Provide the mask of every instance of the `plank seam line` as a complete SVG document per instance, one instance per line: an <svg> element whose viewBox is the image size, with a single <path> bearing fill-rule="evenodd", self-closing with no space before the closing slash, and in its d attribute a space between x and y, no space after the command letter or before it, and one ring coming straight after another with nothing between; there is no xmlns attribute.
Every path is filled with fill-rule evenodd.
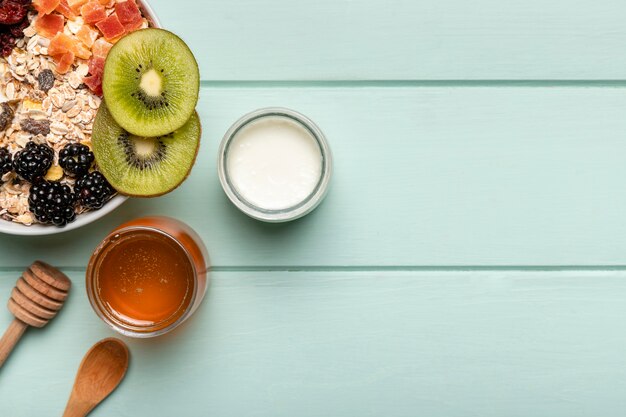
<svg viewBox="0 0 626 417"><path fill-rule="evenodd" d="M398 266L370 265L368 266L216 266L211 268L211 272L474 272L507 271L536 272L585 271L626 271L626 265L558 265L498 266L465 265L451 266L420 266L402 265ZM0 268L0 272L14 272L19 273L25 270L27 266L5 266ZM63 270L69 272L83 272L87 268L74 266L57 266Z"/></svg>
<svg viewBox="0 0 626 417"><path fill-rule="evenodd" d="M330 88L365 88L370 87L374 88L431 87L457 87L461 88L508 87L528 88L567 87L583 88L592 87L603 87L622 88L626 87L626 80L553 80L549 79L541 80L515 80L496 79L492 80L201 80L201 86L207 88Z"/></svg>

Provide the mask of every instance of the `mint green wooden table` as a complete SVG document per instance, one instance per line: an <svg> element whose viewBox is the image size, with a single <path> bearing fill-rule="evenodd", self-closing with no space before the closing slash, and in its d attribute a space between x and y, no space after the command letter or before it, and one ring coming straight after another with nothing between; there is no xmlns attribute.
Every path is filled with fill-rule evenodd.
<svg viewBox="0 0 626 417"><path fill-rule="evenodd" d="M435 0L321 0L306 2L280 0L155 0L151 3L165 26L188 40L200 63L203 81L199 109L205 130L199 160L189 180L176 192L156 200L134 200L93 226L51 238L0 237L0 295L6 300L19 272L36 257L63 267L76 284L67 306L46 330L30 332L0 373L0 417L33 417L61 415L80 359L93 342L115 334L93 315L84 292L84 267L94 246L113 226L140 215L163 214L181 218L199 231L210 250L214 267L210 291L197 315L176 333L154 340L128 340L133 360L124 384L92 415L97 416L323 417L328 416L530 417L621 416L626 415L626 186L626 4L621 0ZM327 134L336 159L334 183L327 200L311 215L290 225L259 224L236 211L224 196L216 176L216 151L223 133L241 114L257 108L276 105L294 108L313 118ZM12 319L6 310L0 314L0 328Z"/></svg>

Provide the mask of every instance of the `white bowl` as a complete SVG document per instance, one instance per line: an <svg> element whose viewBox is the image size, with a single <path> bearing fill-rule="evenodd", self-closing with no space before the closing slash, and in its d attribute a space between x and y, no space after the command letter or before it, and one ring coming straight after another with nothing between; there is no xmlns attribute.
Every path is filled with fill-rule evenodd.
<svg viewBox="0 0 626 417"><path fill-rule="evenodd" d="M15 235L34 236L51 235L74 230L91 223L103 217L113 211L129 198L125 196L117 195L102 208L96 211L92 211L84 214L78 215L75 221L61 228L51 225L36 224L29 226L1 219L0 220L0 233ZM160 23L153 10L145 1L139 0L138 4L145 18L150 22L152 27L161 27Z"/></svg>
<svg viewBox="0 0 626 417"><path fill-rule="evenodd" d="M15 235L34 236L51 235L65 232L77 229L81 227L97 220L114 210L129 198L125 196L117 195L102 208L96 211L91 211L77 216L75 221L63 227L57 227L53 225L34 224L30 226L23 225L18 223L0 219L0 233Z"/></svg>

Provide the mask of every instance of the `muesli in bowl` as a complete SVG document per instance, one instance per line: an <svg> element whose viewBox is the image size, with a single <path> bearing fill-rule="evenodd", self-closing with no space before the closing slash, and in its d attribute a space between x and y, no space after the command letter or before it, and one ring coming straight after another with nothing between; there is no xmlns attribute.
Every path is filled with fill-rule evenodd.
<svg viewBox="0 0 626 417"><path fill-rule="evenodd" d="M125 200L101 173L93 153L92 136L95 118L102 101L102 80L106 58L113 45L128 33L155 25L156 21L150 10L134 0L31 0L0 0L0 138L0 231L17 234L46 234L58 231L51 225L72 229L95 220L118 206ZM15 225L25 229L23 233Z"/></svg>

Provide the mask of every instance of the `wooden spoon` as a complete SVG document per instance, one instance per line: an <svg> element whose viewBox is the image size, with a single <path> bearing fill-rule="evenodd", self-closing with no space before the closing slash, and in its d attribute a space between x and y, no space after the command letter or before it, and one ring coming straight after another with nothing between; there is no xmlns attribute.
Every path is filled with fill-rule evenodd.
<svg viewBox="0 0 626 417"><path fill-rule="evenodd" d="M26 269L18 280L9 300L8 308L15 317L0 340L0 368L7 358L28 327L43 327L54 317L62 307L71 287L71 281L67 276L57 269L41 261L36 261L30 267Z"/></svg>
<svg viewBox="0 0 626 417"><path fill-rule="evenodd" d="M116 388L124 377L128 367L129 359L129 351L125 343L118 339L112 338L107 338L95 344L87 353L80 364L70 398L67 404L63 417L82 417L87 415Z"/></svg>

